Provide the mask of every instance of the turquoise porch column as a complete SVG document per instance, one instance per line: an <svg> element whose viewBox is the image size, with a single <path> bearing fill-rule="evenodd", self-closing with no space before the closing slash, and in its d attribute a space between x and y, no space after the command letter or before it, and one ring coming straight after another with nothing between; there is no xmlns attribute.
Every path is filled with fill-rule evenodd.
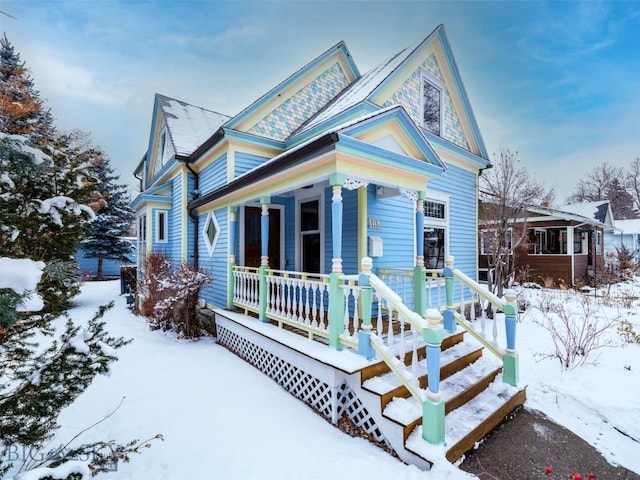
<svg viewBox="0 0 640 480"><path fill-rule="evenodd" d="M416 210L415 214L416 226L415 236L416 240L416 258L413 276L413 285L414 311L422 317L425 313L427 304L426 297L426 272L424 266L424 192L418 192L418 197L416 201Z"/></svg>
<svg viewBox="0 0 640 480"><path fill-rule="evenodd" d="M360 301L362 312L362 322L361 329L358 333L358 353L369 360L375 358L375 352L371 344L371 339L372 327L371 323L372 301L372 288L370 285L370 276L373 262L370 257L364 257L361 262L361 272L359 276L359 284L361 288Z"/></svg>
<svg viewBox="0 0 640 480"><path fill-rule="evenodd" d="M426 398L423 403L423 439L432 444L443 444L445 441L445 404L439 391L440 373L440 364L441 344L444 337L444 330L442 327L442 316L437 309L432 308L427 310L425 317L429 325L423 331L423 336L427 345L427 377L428 383L427 387Z"/></svg>
<svg viewBox="0 0 640 480"><path fill-rule="evenodd" d="M332 174L330 180L333 192L332 199L332 269L330 274L329 295L329 342L330 346L338 350L343 349L339 339L344 329L344 321L343 317L344 313L344 296L340 287L340 280L342 273L342 260L341 256L342 246L342 229L343 219L342 186L344 182L344 175L340 174Z"/></svg>
<svg viewBox="0 0 640 480"><path fill-rule="evenodd" d="M505 314L505 322L507 342L507 346L503 358L503 382L516 387L519 380L519 360L515 345L516 339L517 307L516 294L512 291L505 292L506 304L502 306Z"/></svg>
<svg viewBox="0 0 640 480"><path fill-rule="evenodd" d="M269 267L269 253L268 249L269 245L269 209L270 197L266 196L260 199L262 209L261 214L261 263L259 269L259 319L264 322L268 322L270 320L266 317L267 297L267 287L266 274Z"/></svg>
<svg viewBox="0 0 640 480"><path fill-rule="evenodd" d="M454 316L453 296L454 286L454 277L453 273L454 257L449 255L445 260L445 267L443 270L443 274L445 278L446 305L446 309L444 312L444 329L448 332L455 332L456 326Z"/></svg>
<svg viewBox="0 0 640 480"><path fill-rule="evenodd" d="M229 249L227 295L227 308L232 308L233 306L234 291L235 285L233 269L236 264L236 236L237 214L238 209L235 205L229 208Z"/></svg>

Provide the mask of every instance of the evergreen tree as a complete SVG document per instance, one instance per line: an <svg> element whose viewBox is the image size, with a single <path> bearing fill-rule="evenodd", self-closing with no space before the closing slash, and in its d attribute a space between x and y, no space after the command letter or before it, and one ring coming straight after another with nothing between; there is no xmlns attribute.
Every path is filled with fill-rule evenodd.
<svg viewBox="0 0 640 480"><path fill-rule="evenodd" d="M5 34L0 40L0 130L10 134L33 135L38 138L48 135L53 131L53 120L49 109L45 109L39 93L34 87L34 83L25 65Z"/></svg>
<svg viewBox="0 0 640 480"><path fill-rule="evenodd" d="M44 298L46 312L59 313L68 308L70 299L78 293L77 264L73 259L79 242L87 235L94 215L92 210L86 205L91 184L88 165L83 164L82 156L70 157L71 144L59 137L56 148L50 150L50 154L40 149L23 137L17 139L0 134L0 217L0 255L12 258L28 258L46 263L44 276L38 290Z"/></svg>
<svg viewBox="0 0 640 480"><path fill-rule="evenodd" d="M110 259L122 262L128 262L128 256L132 251L132 244L123 237L129 232L134 216L133 212L129 206L129 198L126 185L118 183L119 177L111 166L108 157L97 151L94 160L93 174L97 182L96 189L92 194L92 205L96 213L89 236L81 243L86 257L98 259L96 279L101 281L103 277L103 260Z"/></svg>

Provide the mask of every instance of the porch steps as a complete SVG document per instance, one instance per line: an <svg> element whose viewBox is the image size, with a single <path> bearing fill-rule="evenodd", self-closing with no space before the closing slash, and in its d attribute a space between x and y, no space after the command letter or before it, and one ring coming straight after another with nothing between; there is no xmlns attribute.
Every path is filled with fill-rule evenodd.
<svg viewBox="0 0 640 480"><path fill-rule="evenodd" d="M498 359L483 355L483 347L472 339L466 340L463 332L458 332L445 338L442 345L440 390L445 404L445 422L446 458L453 463L502 422L507 415L524 403L526 396L524 388L516 388L502 382L501 365ZM399 430L396 434L385 430L385 437L397 439L396 444L402 439L402 445L392 445L396 451L406 461L415 455L429 463L428 445L421 439L422 423L422 406L410 394L397 377L386 368L386 364L377 363L361 370L361 390L364 403L371 410L378 409L388 429ZM426 373L418 376L421 388L425 388L427 382L425 350L424 346L418 349L419 360L417 371ZM405 449L404 455L398 448ZM410 358L405 364L410 365Z"/></svg>

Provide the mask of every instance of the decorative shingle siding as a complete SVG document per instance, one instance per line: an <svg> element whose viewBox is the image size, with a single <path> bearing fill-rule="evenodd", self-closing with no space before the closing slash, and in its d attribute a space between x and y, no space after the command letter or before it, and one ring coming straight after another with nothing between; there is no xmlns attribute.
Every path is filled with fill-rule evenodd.
<svg viewBox="0 0 640 480"><path fill-rule="evenodd" d="M348 81L339 64L335 63L316 78L301 89L249 129L250 133L281 141L287 138L291 133L322 108L348 85Z"/></svg>
<svg viewBox="0 0 640 480"><path fill-rule="evenodd" d="M182 262L181 250L182 242L182 217L185 213L185 206L183 205L182 196L183 191L182 184L182 172L172 180L172 196L173 200L168 227L170 251L169 251L172 263L177 266Z"/></svg>
<svg viewBox="0 0 640 480"><path fill-rule="evenodd" d="M220 187L226 183L227 154L226 153L219 158L199 173L199 184L200 196L210 192Z"/></svg>
<svg viewBox="0 0 640 480"><path fill-rule="evenodd" d="M235 161L234 176L238 176L244 173L265 162L268 158L250 154L242 152L235 152Z"/></svg>
<svg viewBox="0 0 640 480"><path fill-rule="evenodd" d="M427 59L417 70L413 72L397 91L393 93L389 99L385 102L384 107L398 104L404 107L417 125L422 125L422 112L421 107L422 103L421 94L421 72L425 71L437 79L444 85L444 81L437 63L436 57L432 54ZM447 89L444 89L442 107L443 122L442 133L443 138L463 148L470 150L462 129L459 118Z"/></svg>
<svg viewBox="0 0 640 480"><path fill-rule="evenodd" d="M211 276L211 282L206 285L203 289L201 295L207 302L218 307L226 307L226 302L228 258L228 216L227 209L223 208L215 211L220 230L220 234L212 256L210 257L203 235L203 230L207 216L206 214L200 215L199 220L198 246L199 250L199 267Z"/></svg>

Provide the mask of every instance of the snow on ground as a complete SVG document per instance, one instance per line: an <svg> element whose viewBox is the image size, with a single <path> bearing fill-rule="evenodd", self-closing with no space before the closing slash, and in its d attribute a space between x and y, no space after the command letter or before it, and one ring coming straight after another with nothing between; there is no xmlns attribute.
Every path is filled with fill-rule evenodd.
<svg viewBox="0 0 640 480"><path fill-rule="evenodd" d="M517 345L520 356L520 382L528 386L526 407L541 411L553 420L569 429L599 450L609 462L640 473L640 344L623 343L616 328L610 328L604 335L620 346L598 350L584 365L568 370L563 369L558 359L539 359L539 353L552 353L554 349L548 331L533 320L543 318L539 310L530 308L521 314L517 329ZM603 291L598 292L599 298L590 298L599 305L588 317L591 322L619 319L628 321L640 335L640 283L636 282L614 285L608 299ZM542 296L557 295L564 304L567 312L579 314L584 311L572 300L582 294L570 291L550 291L522 289L521 294L527 296L532 304L536 304ZM597 363L590 365L591 359Z"/></svg>
<svg viewBox="0 0 640 480"><path fill-rule="evenodd" d="M89 388L60 418L61 428L52 445L58 445L89 425L106 416L126 397L116 414L81 436L78 442L111 438L122 444L133 438L145 439L161 432L165 442L154 441L151 448L132 458L131 464L119 464L117 475L103 474L98 478L208 479L213 478L238 479L315 479L368 478L372 480L394 478L412 479L424 478L424 473L415 467L405 465L363 439L349 437L335 428L258 371L208 338L195 342L177 339L175 334L149 330L143 318L132 315L119 295L119 281L84 284L71 315L79 322L90 318L98 305L115 298L116 306L105 315L109 333L135 339L118 351L119 361L113 364L110 377L98 377ZM600 450L609 461L640 473L640 401L640 345L627 344L619 348L602 350L597 364L564 370L556 359L539 360L537 353L553 351L548 331L533 321L542 314L530 307L521 317L518 326L517 346L520 356L520 382L527 385L527 407L541 411L557 422L567 427ZM640 333L639 301L635 300L630 310L602 305L598 311L609 317L623 315ZM640 284L630 284L614 290L615 295L640 295ZM445 469L437 479L470 478L466 473ZM523 289L518 292L535 303L545 291ZM564 303L570 305L568 293L553 293L567 296ZM614 340L619 338L616 332L609 332Z"/></svg>
<svg viewBox="0 0 640 480"><path fill-rule="evenodd" d="M70 315L79 322L89 318L97 306L115 298L116 306L105 315L109 334L134 338L133 342L118 351L119 360L112 365L110 377L97 377L89 388L59 417L62 427L51 444L56 446L69 439L79 431L108 415L126 397L120 409L112 416L83 435L77 442L113 438L120 444L134 438L145 439L161 432L165 442L154 441L151 448L133 457L130 463L118 465L118 474L100 474L98 478L173 480L224 479L352 479L354 475L372 480L393 478L424 479L424 472L413 466L406 465L363 439L350 437L334 427L257 370L207 337L196 342L176 339L175 334L149 330L144 318L135 316L126 308L124 296L119 298L119 281L85 283ZM442 479L470 478L466 473L455 470L441 474Z"/></svg>

